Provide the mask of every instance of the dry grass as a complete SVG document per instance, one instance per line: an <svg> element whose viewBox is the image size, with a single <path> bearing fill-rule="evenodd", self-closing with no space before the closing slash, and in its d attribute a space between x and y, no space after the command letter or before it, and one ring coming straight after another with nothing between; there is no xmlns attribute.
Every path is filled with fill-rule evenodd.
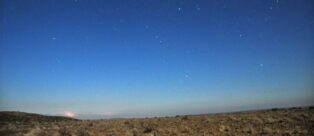
<svg viewBox="0 0 314 136"><path fill-rule="evenodd" d="M220 114L184 116L154 118L136 119L103 120L95 120L91 121L87 120L76 120L64 118L40 116L34 115L3 112L0 113L1 124L0 125L0 136L31 136L35 135L42 136L95 136L172 136L198 136L221 135L314 135L314 112L313 107L307 107L305 108L275 109L251 112L244 112Z"/></svg>

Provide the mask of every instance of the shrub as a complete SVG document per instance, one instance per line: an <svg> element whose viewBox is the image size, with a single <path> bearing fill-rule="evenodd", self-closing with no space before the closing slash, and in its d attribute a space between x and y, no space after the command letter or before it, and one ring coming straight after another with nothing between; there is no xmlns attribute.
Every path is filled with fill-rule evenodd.
<svg viewBox="0 0 314 136"><path fill-rule="evenodd" d="M78 129L77 132L77 136L90 136L90 134L85 130L87 129Z"/></svg>
<svg viewBox="0 0 314 136"><path fill-rule="evenodd" d="M124 123L125 125L129 125L131 123L129 121L125 121Z"/></svg>
<svg viewBox="0 0 314 136"><path fill-rule="evenodd" d="M72 136L71 132L67 129L66 128L62 128L59 130L59 134L63 136Z"/></svg>
<svg viewBox="0 0 314 136"><path fill-rule="evenodd" d="M184 116L180 119L183 120L188 120L188 116Z"/></svg>
<svg viewBox="0 0 314 136"><path fill-rule="evenodd" d="M151 133L153 130L153 128L149 127L144 128L144 131L142 132L147 133Z"/></svg>

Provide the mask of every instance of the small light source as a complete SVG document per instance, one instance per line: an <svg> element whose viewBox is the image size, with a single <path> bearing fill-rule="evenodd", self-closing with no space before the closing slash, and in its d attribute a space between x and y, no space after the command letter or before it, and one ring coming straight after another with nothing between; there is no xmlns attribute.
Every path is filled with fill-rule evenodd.
<svg viewBox="0 0 314 136"><path fill-rule="evenodd" d="M76 113L74 112L73 112L68 111L64 112L64 115L68 117L75 117L76 115Z"/></svg>

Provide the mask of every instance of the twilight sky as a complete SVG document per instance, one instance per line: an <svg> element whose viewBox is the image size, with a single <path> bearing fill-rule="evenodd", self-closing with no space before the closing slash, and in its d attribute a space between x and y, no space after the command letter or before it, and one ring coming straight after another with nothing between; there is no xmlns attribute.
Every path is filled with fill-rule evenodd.
<svg viewBox="0 0 314 136"><path fill-rule="evenodd" d="M278 107L314 105L314 2L310 0L0 0L0 111L23 111L43 114L75 116L81 118L136 117L175 115L178 114L193 114L234 111Z"/></svg>

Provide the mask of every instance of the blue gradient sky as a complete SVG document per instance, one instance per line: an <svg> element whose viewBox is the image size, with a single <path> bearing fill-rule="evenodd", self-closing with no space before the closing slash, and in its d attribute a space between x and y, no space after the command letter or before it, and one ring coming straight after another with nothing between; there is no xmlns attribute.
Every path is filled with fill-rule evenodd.
<svg viewBox="0 0 314 136"><path fill-rule="evenodd" d="M314 37L314 4L312 0L184 0L180 1L172 0L105 0L101 1L91 0L1 0L0 49L0 110L14 110L47 114L61 114L66 111L71 111L86 117L137 117L220 112L277 107L313 105L314 101Z"/></svg>

